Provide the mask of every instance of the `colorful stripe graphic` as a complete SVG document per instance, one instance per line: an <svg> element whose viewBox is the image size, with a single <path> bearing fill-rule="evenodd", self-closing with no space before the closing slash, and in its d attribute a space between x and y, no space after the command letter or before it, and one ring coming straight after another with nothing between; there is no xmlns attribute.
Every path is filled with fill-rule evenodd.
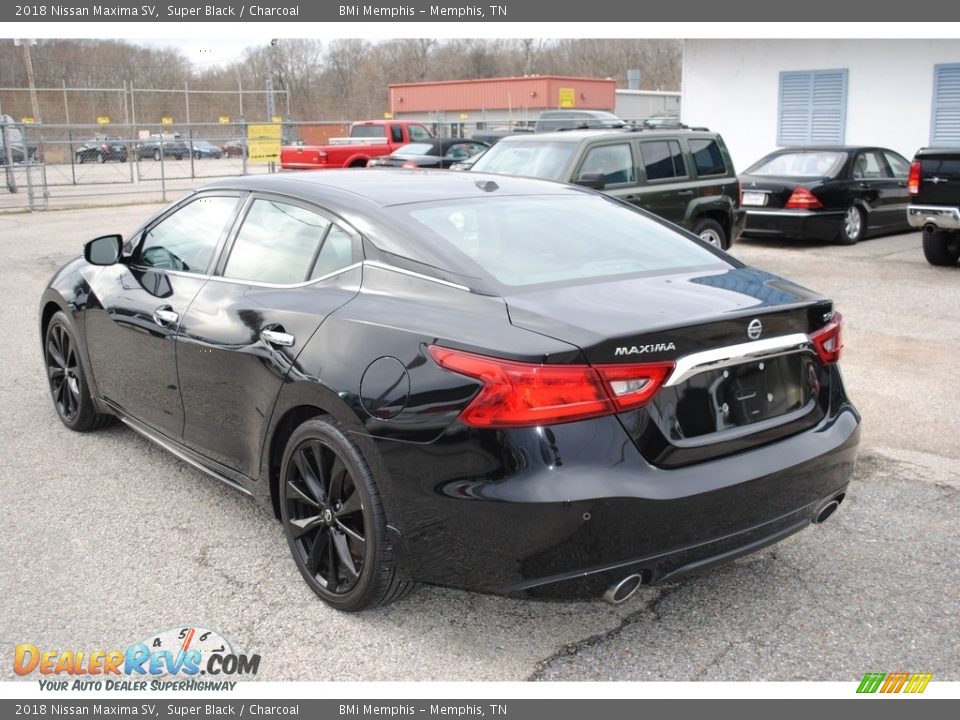
<svg viewBox="0 0 960 720"><path fill-rule="evenodd" d="M923 693L932 678L932 673L911 673L900 672L891 674L879 673L866 673L857 689L857 693L901 693L909 693L914 694Z"/></svg>

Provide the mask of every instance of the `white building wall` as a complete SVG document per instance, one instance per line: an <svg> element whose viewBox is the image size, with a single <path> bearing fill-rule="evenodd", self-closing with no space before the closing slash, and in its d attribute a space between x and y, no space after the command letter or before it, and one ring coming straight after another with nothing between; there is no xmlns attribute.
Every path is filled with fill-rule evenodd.
<svg viewBox="0 0 960 720"><path fill-rule="evenodd" d="M868 144L892 148L909 159L917 149L930 143L934 64L960 63L960 40L719 40L699 39L684 41L682 87L682 121L689 125L704 125L723 134L738 172L777 147L778 92L780 71L848 69L845 143Z"/></svg>

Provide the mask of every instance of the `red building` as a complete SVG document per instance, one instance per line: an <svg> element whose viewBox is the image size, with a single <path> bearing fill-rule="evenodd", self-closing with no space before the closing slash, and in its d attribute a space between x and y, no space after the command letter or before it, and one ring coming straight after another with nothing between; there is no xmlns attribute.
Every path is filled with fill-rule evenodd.
<svg viewBox="0 0 960 720"><path fill-rule="evenodd" d="M543 110L568 108L613 111L616 103L616 82L612 79L553 76L529 76L525 77L465 80L396 84L389 85L388 109L397 119L414 119L438 123L503 125L532 124Z"/></svg>

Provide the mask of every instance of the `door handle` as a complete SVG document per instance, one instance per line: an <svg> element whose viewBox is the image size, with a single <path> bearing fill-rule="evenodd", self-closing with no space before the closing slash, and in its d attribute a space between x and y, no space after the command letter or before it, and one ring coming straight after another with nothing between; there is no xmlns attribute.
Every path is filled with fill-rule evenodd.
<svg viewBox="0 0 960 720"><path fill-rule="evenodd" d="M164 327L174 325L176 325L179 319L179 314L171 309L169 306L164 306L156 309L153 314L153 319L156 324Z"/></svg>
<svg viewBox="0 0 960 720"><path fill-rule="evenodd" d="M871 185L869 183L865 182L862 182L858 184L861 189L870 189Z"/></svg>
<svg viewBox="0 0 960 720"><path fill-rule="evenodd" d="M292 347L295 343L295 336L281 331L270 329L263 329L261 332L261 338L267 343L271 345L286 347Z"/></svg>

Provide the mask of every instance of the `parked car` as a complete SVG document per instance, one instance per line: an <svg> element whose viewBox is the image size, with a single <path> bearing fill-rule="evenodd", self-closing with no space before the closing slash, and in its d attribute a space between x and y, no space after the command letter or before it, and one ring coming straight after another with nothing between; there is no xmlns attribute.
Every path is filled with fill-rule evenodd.
<svg viewBox="0 0 960 720"><path fill-rule="evenodd" d="M196 159L209 158L218 159L222 157L224 153L221 148L206 140L192 140L190 144L191 155Z"/></svg>
<svg viewBox="0 0 960 720"><path fill-rule="evenodd" d="M490 147L486 143L460 138L440 138L404 145L389 155L370 159L366 167L375 167L379 166L412 168L419 167L449 168L454 163L466 161Z"/></svg>
<svg viewBox="0 0 960 720"><path fill-rule="evenodd" d="M542 112L535 123L534 131L538 133L551 132L568 129L603 128L618 128L626 126L626 122L610 112L591 110L552 110Z"/></svg>
<svg viewBox="0 0 960 720"><path fill-rule="evenodd" d="M97 135L77 147L74 152L74 157L77 164L82 164L86 162L94 162L103 163L109 161L126 162L128 156L126 144L119 138L102 135Z"/></svg>
<svg viewBox="0 0 960 720"><path fill-rule="evenodd" d="M528 128L504 128L478 129L471 134L470 139L485 143L491 146L495 144L505 137L520 134L529 134L533 132L533 128Z"/></svg>
<svg viewBox="0 0 960 720"><path fill-rule="evenodd" d="M149 138L137 144L136 153L138 159L151 158L159 162L163 157L172 157L179 160L190 155L190 150L180 134L151 134Z"/></svg>
<svg viewBox="0 0 960 720"><path fill-rule="evenodd" d="M730 156L719 134L705 130L680 129L652 130L632 127L612 130L576 130L504 138L475 161L472 171L521 175L574 183L599 190L650 211L689 230L711 244L727 250L743 228L744 215L739 208L739 184Z"/></svg>
<svg viewBox="0 0 960 720"><path fill-rule="evenodd" d="M249 152L246 140L241 138L241 139L230 140L226 142L221 146L223 152L226 157L240 157L249 156Z"/></svg>
<svg viewBox="0 0 960 720"><path fill-rule="evenodd" d="M280 152L280 165L282 169L297 170L332 169L351 167L366 167L371 159L388 155L413 142L424 142L433 139L433 135L426 125L417 121L395 120L366 120L352 123L349 136L328 139L325 145L282 145Z"/></svg>
<svg viewBox="0 0 960 720"><path fill-rule="evenodd" d="M922 229L923 252L929 264L946 266L955 265L960 257L960 148L922 148L915 154L909 170L908 187L910 202L908 209L908 221L912 227Z"/></svg>
<svg viewBox="0 0 960 720"><path fill-rule="evenodd" d="M0 116L0 166L7 163L8 148L11 161L16 164L36 161L39 157L37 145L26 142L20 126L16 124L11 116L4 114Z"/></svg>
<svg viewBox="0 0 960 720"><path fill-rule="evenodd" d="M853 244L871 235L903 231L910 228L906 218L908 161L893 150L875 146L828 146L783 148L767 155L741 174L742 204L748 215L744 235L765 238L786 238L838 242L842 244Z"/></svg>
<svg viewBox="0 0 960 720"><path fill-rule="evenodd" d="M360 169L226 178L210 183L158 213L127 239L101 234L50 280L39 307L40 341L54 409L65 426L76 431L94 430L115 417L193 465L271 508L281 520L294 561L311 589L334 608L353 611L399 599L421 582L534 597L605 596L611 603L626 600L642 583L665 581L751 552L829 517L843 499L857 456L860 417L847 398L839 370L842 319L828 298L746 265L646 212L584 188L530 179L435 170Z"/></svg>

